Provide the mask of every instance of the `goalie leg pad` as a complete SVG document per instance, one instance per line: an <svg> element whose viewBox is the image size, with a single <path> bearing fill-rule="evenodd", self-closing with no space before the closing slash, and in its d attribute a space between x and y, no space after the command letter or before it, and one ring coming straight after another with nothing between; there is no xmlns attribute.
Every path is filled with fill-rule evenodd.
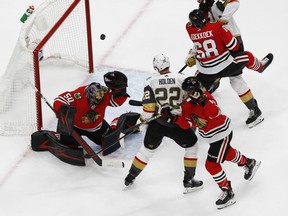
<svg viewBox="0 0 288 216"><path fill-rule="evenodd" d="M83 149L81 148L70 148L67 146L63 145L55 135L50 131L42 130L43 131L38 131L33 133L31 136L31 146L33 151L48 151L63 162L73 165L81 166L85 166L85 160L83 154Z"/></svg>
<svg viewBox="0 0 288 216"><path fill-rule="evenodd" d="M105 156L115 151L120 148L120 144L118 140L122 131L124 130L126 118L126 114L123 114L118 118L116 128L114 131L108 130L106 134L103 135L102 142L102 148L103 150L102 155Z"/></svg>
<svg viewBox="0 0 288 216"><path fill-rule="evenodd" d="M71 135L74 124L74 117L76 113L76 107L63 104L60 108L60 114L58 119L57 130L58 133L67 135Z"/></svg>

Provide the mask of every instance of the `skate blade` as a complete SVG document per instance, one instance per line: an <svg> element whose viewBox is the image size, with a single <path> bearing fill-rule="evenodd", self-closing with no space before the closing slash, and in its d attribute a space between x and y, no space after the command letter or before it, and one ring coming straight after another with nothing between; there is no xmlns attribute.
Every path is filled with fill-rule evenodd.
<svg viewBox="0 0 288 216"><path fill-rule="evenodd" d="M256 161L256 166L255 164L254 168L252 172L252 176L251 174L250 178L246 179L249 181L251 181L256 173L258 169L261 164L261 161Z"/></svg>
<svg viewBox="0 0 288 216"><path fill-rule="evenodd" d="M226 203L221 205L217 205L217 209L222 209L232 205L236 203L236 200L233 198Z"/></svg>
<svg viewBox="0 0 288 216"><path fill-rule="evenodd" d="M203 189L203 185L202 185L198 187L188 188L184 188L183 193L184 194L188 194L199 190Z"/></svg>
<svg viewBox="0 0 288 216"><path fill-rule="evenodd" d="M257 125L264 121L264 118L261 114L255 121L249 124L248 125L249 128L252 128Z"/></svg>
<svg viewBox="0 0 288 216"><path fill-rule="evenodd" d="M134 184L128 184L130 185L125 185L122 187L122 191L125 191L130 189Z"/></svg>

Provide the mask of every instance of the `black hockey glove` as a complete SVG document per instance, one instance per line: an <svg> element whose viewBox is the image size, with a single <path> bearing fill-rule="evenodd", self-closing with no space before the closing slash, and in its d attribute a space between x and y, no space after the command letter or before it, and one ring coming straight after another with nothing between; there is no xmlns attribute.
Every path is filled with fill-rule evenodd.
<svg viewBox="0 0 288 216"><path fill-rule="evenodd" d="M204 12L208 12L210 11L213 4L214 4L214 0L202 0L200 4L199 5L199 9L203 11Z"/></svg>
<svg viewBox="0 0 288 216"><path fill-rule="evenodd" d="M177 121L178 117L176 114L175 116L171 113L171 109L172 110L170 105L167 104L165 105L161 108L161 115L166 122L171 123L175 123Z"/></svg>
<svg viewBox="0 0 288 216"><path fill-rule="evenodd" d="M189 96L191 99L193 103L201 105L203 107L205 106L208 101L207 97L206 96L201 89L194 89L193 91L189 92Z"/></svg>
<svg viewBox="0 0 288 216"><path fill-rule="evenodd" d="M119 71L111 71L113 72L109 72L104 75L104 81L107 87L113 90L114 91L125 89L128 85L127 84L128 80L125 74Z"/></svg>
<svg viewBox="0 0 288 216"><path fill-rule="evenodd" d="M225 8L224 3L220 2L222 1L217 1L216 4L217 8L221 11L223 12Z"/></svg>

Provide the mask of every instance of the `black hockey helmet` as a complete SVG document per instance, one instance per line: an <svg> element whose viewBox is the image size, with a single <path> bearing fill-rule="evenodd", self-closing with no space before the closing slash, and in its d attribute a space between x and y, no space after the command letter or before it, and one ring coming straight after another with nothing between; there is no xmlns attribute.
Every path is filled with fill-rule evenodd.
<svg viewBox="0 0 288 216"><path fill-rule="evenodd" d="M93 81L90 85L85 88L85 93L86 97L91 105L96 105L103 99L104 95L104 90L100 83L94 82Z"/></svg>
<svg viewBox="0 0 288 216"><path fill-rule="evenodd" d="M198 28L203 28L206 24L207 20L205 15L204 12L198 9L195 9L189 13L189 19L193 26L194 26Z"/></svg>
<svg viewBox="0 0 288 216"><path fill-rule="evenodd" d="M104 81L107 87L113 90L120 90L125 88L129 85L127 85L127 80L128 82L126 75L124 73L117 71L111 71L113 72L109 72L104 75Z"/></svg>
<svg viewBox="0 0 288 216"><path fill-rule="evenodd" d="M185 91L190 92L197 91L201 90L202 86L202 85L198 79L194 76L190 76L190 77L185 78L182 84L182 89Z"/></svg>

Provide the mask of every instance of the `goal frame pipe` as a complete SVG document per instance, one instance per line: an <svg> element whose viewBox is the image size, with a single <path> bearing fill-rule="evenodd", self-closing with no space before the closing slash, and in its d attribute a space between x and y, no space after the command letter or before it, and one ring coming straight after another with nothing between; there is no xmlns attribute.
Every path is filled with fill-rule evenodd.
<svg viewBox="0 0 288 216"><path fill-rule="evenodd" d="M35 82L35 87L41 92L40 78L39 55L38 57L39 52L46 43L52 36L66 19L77 5L78 5L81 0L74 0L74 1L65 12L62 16L55 24L33 51L34 72ZM93 73L94 68L93 63L92 39L91 26L90 11L89 0L84 0L85 2L86 24L88 53L89 69L89 73ZM37 126L37 130L41 130L43 123L42 108L41 99L39 95L35 93L36 101L36 110Z"/></svg>

